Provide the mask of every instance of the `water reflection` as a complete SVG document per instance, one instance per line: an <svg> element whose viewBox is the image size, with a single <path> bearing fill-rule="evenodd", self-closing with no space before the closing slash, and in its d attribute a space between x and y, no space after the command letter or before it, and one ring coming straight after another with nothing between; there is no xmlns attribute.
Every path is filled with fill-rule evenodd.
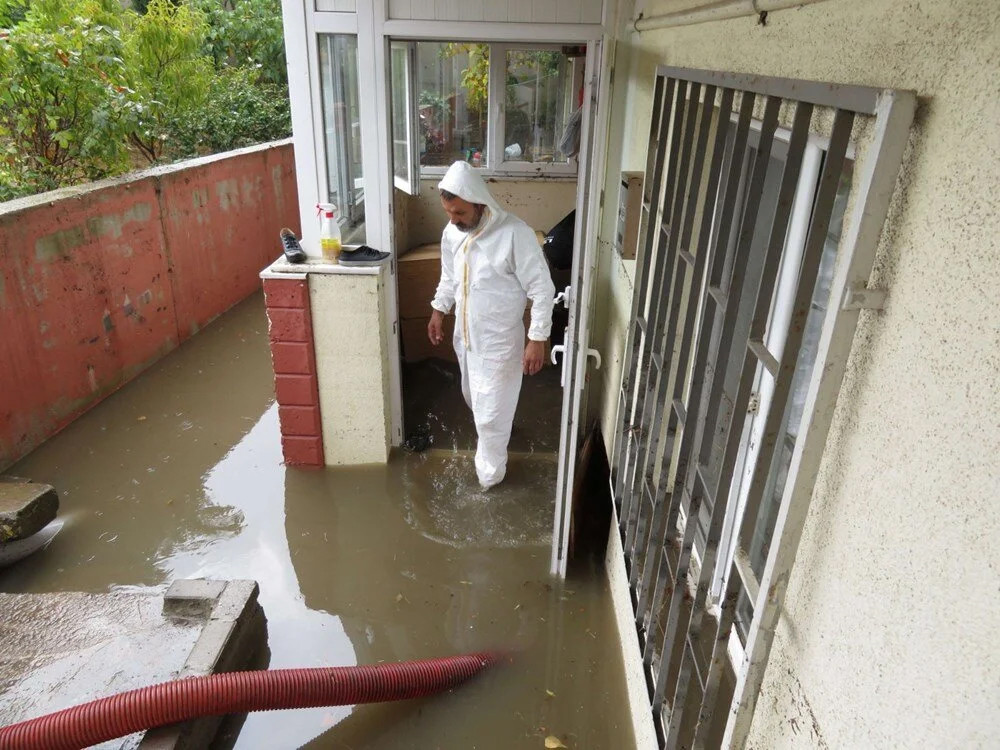
<svg viewBox="0 0 1000 750"><path fill-rule="evenodd" d="M198 539L175 545L155 563L168 580L181 578L252 579L260 582L260 602L268 619L270 668L352 665L358 663L351 642L337 616L306 604L292 560L292 546L309 545L312 533L322 539L322 532L304 527L286 532L285 504L286 488L302 472L286 471L281 461L277 407L273 404L253 427L202 480L207 502L233 506L245 521L241 533L230 536L206 535L202 528ZM351 712L347 707L249 714L236 747L255 747L262 736L285 738L291 747L304 743Z"/></svg>

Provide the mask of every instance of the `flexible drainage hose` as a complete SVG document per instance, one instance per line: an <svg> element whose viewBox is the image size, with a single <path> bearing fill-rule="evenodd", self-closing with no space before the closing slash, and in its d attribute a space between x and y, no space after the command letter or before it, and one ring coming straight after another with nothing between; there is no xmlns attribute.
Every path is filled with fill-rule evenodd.
<svg viewBox="0 0 1000 750"><path fill-rule="evenodd" d="M273 670L227 673L177 680L117 694L0 729L0 750L52 750L81 748L150 728L204 716L265 710L371 703L416 698L446 690L467 680L497 661L497 654L484 652L443 658L367 666Z"/></svg>

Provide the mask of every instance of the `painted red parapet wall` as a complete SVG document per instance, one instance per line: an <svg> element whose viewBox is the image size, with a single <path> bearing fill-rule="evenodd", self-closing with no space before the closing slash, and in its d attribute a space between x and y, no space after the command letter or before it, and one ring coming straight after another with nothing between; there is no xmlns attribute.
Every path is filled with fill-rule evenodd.
<svg viewBox="0 0 1000 750"><path fill-rule="evenodd" d="M282 226L299 227L292 143L280 142L195 160L0 204L0 470L10 465L236 303L260 288L259 271L281 253L277 233Z"/></svg>
<svg viewBox="0 0 1000 750"><path fill-rule="evenodd" d="M269 338L275 377L275 389L279 410L283 455L286 466L323 467L324 461L319 399L307 279L285 279L265 278L263 282L269 329Z"/></svg>

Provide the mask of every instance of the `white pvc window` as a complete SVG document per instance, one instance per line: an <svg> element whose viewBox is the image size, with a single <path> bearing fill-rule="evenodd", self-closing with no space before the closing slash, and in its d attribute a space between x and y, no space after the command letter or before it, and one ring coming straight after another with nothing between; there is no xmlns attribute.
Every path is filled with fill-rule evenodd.
<svg viewBox="0 0 1000 750"><path fill-rule="evenodd" d="M574 79L574 58L569 57L557 48L503 47L503 57L498 62L503 65L502 127L497 129L503 148L499 155L504 166L528 164L535 165L567 165L570 158L559 148L576 107L578 87Z"/></svg>
<svg viewBox="0 0 1000 750"><path fill-rule="evenodd" d="M327 202L337 206L337 217L346 243L364 243L366 239L364 202L365 184L362 160L362 137L358 77L358 41L354 34L319 34L318 38L323 131L325 148Z"/></svg>
<svg viewBox="0 0 1000 750"><path fill-rule="evenodd" d="M585 64L585 46L565 48L557 45L519 45L457 41L447 42L425 41L407 43L394 41L391 46L393 82L393 142L394 174L399 188L407 183L404 160L408 155L423 176L440 176L453 161L462 160L490 174L576 175L577 169L575 150L568 155L560 146L574 141L565 139L574 113L579 107ZM404 85L403 46L412 45L409 86ZM408 114L410 127L404 127ZM411 104L403 104L409 95Z"/></svg>
<svg viewBox="0 0 1000 750"><path fill-rule="evenodd" d="M823 151L815 141L806 146L793 203L776 285L770 308L765 347L777 357L781 357L788 332L813 201L815 197ZM750 409L742 423L742 439L735 472L739 478L732 484L720 545L726 553L719 556L712 592L713 600L721 597L737 542L735 532L744 507L751 477L756 465L764 426L764 418L770 407L775 381L774 377L763 365L757 364ZM761 198L761 211L770 216L775 210L780 182L787 158L787 131L779 130L775 136ZM755 233L750 248L749 274L758 274L766 246L768 226L762 224ZM740 187L740 204L746 199L745 192L750 167L756 159L759 122L755 122L750 134ZM727 394L733 392L743 360L743 351L734 348L729 357L726 372ZM737 326L743 335L751 323L753 301L742 297ZM702 506L699 519L699 542L695 550L700 553L712 507L707 503ZM736 241L735 230L729 244ZM766 557L767 543L762 546Z"/></svg>
<svg viewBox="0 0 1000 750"><path fill-rule="evenodd" d="M461 42L417 42L416 47L416 65L413 77L417 103L419 164L421 168L445 168L456 160L464 160L476 166L485 166L488 158L490 56L490 45Z"/></svg>
<svg viewBox="0 0 1000 750"><path fill-rule="evenodd" d="M415 91L415 77L412 72L416 64L416 42L391 42L390 49L391 76L390 80L393 171L395 187L411 195L419 193L419 162L417 121L418 115Z"/></svg>

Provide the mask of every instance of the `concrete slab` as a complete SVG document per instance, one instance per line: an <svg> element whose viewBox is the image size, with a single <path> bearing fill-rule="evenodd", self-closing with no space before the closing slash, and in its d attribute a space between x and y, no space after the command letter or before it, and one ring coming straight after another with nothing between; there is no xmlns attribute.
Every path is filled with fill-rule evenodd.
<svg viewBox="0 0 1000 750"><path fill-rule="evenodd" d="M39 531L54 519L58 511L59 503L58 496L54 488L49 485L20 480L21 481L0 481L0 543L23 539Z"/></svg>
<svg viewBox="0 0 1000 750"><path fill-rule="evenodd" d="M117 592L106 594L75 593L0 595L0 642L5 643L0 659L0 725L14 723L99 698L172 679L248 668L266 641L266 622L257 600L258 588L255 581L193 581L176 581L163 597L155 594ZM167 750L208 747L223 717L207 717L193 721L139 733L99 745L104 750L120 749Z"/></svg>

